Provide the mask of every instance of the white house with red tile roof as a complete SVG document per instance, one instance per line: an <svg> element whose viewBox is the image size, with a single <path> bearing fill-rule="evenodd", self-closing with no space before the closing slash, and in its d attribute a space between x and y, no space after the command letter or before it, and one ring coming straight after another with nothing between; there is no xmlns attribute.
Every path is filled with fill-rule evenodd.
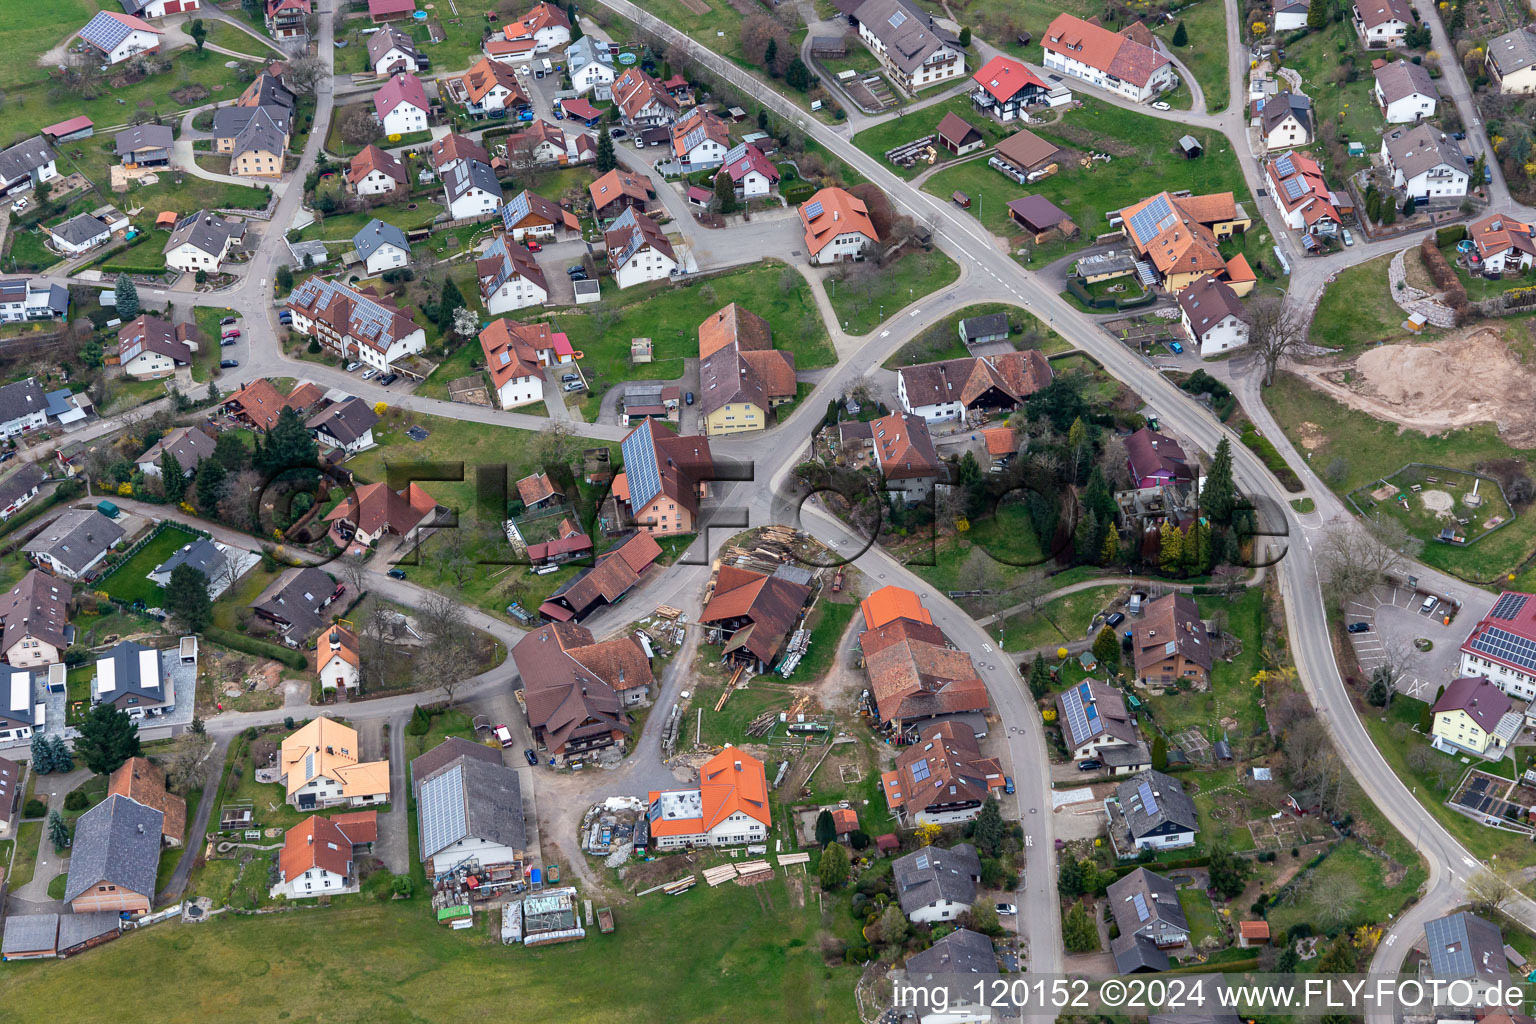
<svg viewBox="0 0 1536 1024"><path fill-rule="evenodd" d="M349 629L339 624L333 624L318 638L316 668L323 690L344 690L350 694L356 692L360 684L360 646L357 635Z"/></svg>
<svg viewBox="0 0 1536 1024"><path fill-rule="evenodd" d="M1069 74L1105 90L1139 102L1145 102L1174 87L1177 81L1171 60L1160 52L1120 34L1068 14L1058 14L1048 27L1041 40L1044 67Z"/></svg>
<svg viewBox="0 0 1536 1024"><path fill-rule="evenodd" d="M201 9L200 0L121 0L126 13L145 19L158 19L170 15L195 12Z"/></svg>
<svg viewBox="0 0 1536 1024"><path fill-rule="evenodd" d="M614 81L611 92L625 123L631 126L651 126L670 123L676 119L680 112L680 105L660 84L657 80L638 67L629 67Z"/></svg>
<svg viewBox="0 0 1536 1024"><path fill-rule="evenodd" d="M362 196L383 194L407 185L407 174L400 160L371 143L361 152L352 158L346 176L348 190Z"/></svg>
<svg viewBox="0 0 1536 1024"><path fill-rule="evenodd" d="M479 335L486 364L502 408L509 409L543 400L546 377L543 367L571 363L575 357L566 334L554 331L550 322L522 324L503 318L491 322Z"/></svg>
<svg viewBox="0 0 1536 1024"><path fill-rule="evenodd" d="M1352 22L1356 32L1369 49L1382 49L1402 44L1408 29L1417 24L1418 20L1408 0L1359 0L1351 7Z"/></svg>
<svg viewBox="0 0 1536 1024"><path fill-rule="evenodd" d="M562 49L571 42L571 30L569 20L565 11L552 3L540 2L520 18L503 26L502 38L510 42L528 42L532 44L531 54L545 53L557 49Z"/></svg>
<svg viewBox="0 0 1536 1024"><path fill-rule="evenodd" d="M673 160L687 172L720 166L731 147L729 131L724 121L714 114L701 108L693 108L672 126L672 142Z"/></svg>
<svg viewBox="0 0 1536 1024"><path fill-rule="evenodd" d="M1499 274L1509 269L1528 269L1536 259L1536 240L1533 236L1533 224L1520 222L1503 214L1492 214L1468 225L1468 236L1474 245L1486 272Z"/></svg>
<svg viewBox="0 0 1536 1024"><path fill-rule="evenodd" d="M974 85L970 95L975 108L1002 122L1024 118L1027 105L1045 103L1050 88L1021 61L1000 54L994 57L971 77Z"/></svg>
<svg viewBox="0 0 1536 1024"><path fill-rule="evenodd" d="M810 263L827 264L862 259L866 251L880 242L865 203L844 189L829 186L820 190L799 208Z"/></svg>
<svg viewBox="0 0 1536 1024"><path fill-rule="evenodd" d="M427 130L429 126L428 118L430 106L420 79L413 74L403 73L392 77L373 97L376 115L386 135L403 135Z"/></svg>
<svg viewBox="0 0 1536 1024"><path fill-rule="evenodd" d="M1332 198L1332 194L1323 178L1321 167L1311 156L1300 152L1290 152L1264 162L1266 184L1287 226L1293 229L1310 233L1329 233L1343 220Z"/></svg>
<svg viewBox="0 0 1536 1024"><path fill-rule="evenodd" d="M1506 591L1501 594L1488 614L1474 626L1460 648L1461 656L1459 671L1462 676L1481 676L1487 678L1507 694L1519 701L1528 702L1536 698L1536 641L1536 595Z"/></svg>
<svg viewBox="0 0 1536 1024"><path fill-rule="evenodd" d="M80 39L100 53L108 64L115 64L141 54L157 52L163 32L140 18L114 11L98 11L78 33Z"/></svg>
<svg viewBox="0 0 1536 1024"><path fill-rule="evenodd" d="M651 845L658 850L739 845L764 841L772 824L766 777L762 762L738 748L728 746L701 766L698 787L684 790L650 791L647 798Z"/></svg>
<svg viewBox="0 0 1536 1024"><path fill-rule="evenodd" d="M540 305L548 301L547 279L537 262L525 247L510 242L504 234L492 240L475 266L482 300L488 313L496 315L529 306Z"/></svg>
<svg viewBox="0 0 1536 1024"><path fill-rule="evenodd" d="M1233 288L1208 274L1177 294L1182 321L1203 359L1248 344L1250 333L1250 318Z"/></svg>
<svg viewBox="0 0 1536 1024"><path fill-rule="evenodd" d="M725 156L722 169L731 177L737 198L748 199L768 195L779 182L780 174L776 167L762 152L758 147L750 143L741 143L734 147Z"/></svg>

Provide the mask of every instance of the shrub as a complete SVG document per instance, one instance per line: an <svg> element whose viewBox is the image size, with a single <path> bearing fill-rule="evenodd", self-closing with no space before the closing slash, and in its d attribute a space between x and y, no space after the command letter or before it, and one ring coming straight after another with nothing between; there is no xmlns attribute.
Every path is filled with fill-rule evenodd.
<svg viewBox="0 0 1536 1024"><path fill-rule="evenodd" d="M1467 238L1466 226L1462 224L1456 224L1437 229L1435 236L1435 244L1438 249L1455 244Z"/></svg>
<svg viewBox="0 0 1536 1024"><path fill-rule="evenodd" d="M1465 287L1431 237L1426 236L1421 243L1421 256L1428 272L1438 288L1444 293L1445 300L1457 314L1459 320L1467 309L1469 302Z"/></svg>
<svg viewBox="0 0 1536 1024"><path fill-rule="evenodd" d="M90 801L82 789L76 789L67 794L64 801L64 809L70 811L78 811L86 809Z"/></svg>
<svg viewBox="0 0 1536 1024"><path fill-rule="evenodd" d="M23 818L40 818L46 816L47 812L47 806L43 801L36 798L31 798L25 804L23 810Z"/></svg>
<svg viewBox="0 0 1536 1024"><path fill-rule="evenodd" d="M217 627L209 626L204 631L204 637L210 642L254 656L276 660L294 669L301 670L307 668L307 660L302 653L264 641Z"/></svg>

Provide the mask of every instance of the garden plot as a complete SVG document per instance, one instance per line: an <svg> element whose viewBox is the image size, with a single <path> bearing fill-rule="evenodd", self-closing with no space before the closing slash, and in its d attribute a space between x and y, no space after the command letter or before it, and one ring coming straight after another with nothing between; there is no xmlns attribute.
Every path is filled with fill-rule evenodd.
<svg viewBox="0 0 1536 1024"><path fill-rule="evenodd" d="M1318 819L1298 817L1283 812L1274 817L1249 820L1246 826L1253 838L1255 848L1259 850L1278 850L1327 841L1334 838L1329 827Z"/></svg>

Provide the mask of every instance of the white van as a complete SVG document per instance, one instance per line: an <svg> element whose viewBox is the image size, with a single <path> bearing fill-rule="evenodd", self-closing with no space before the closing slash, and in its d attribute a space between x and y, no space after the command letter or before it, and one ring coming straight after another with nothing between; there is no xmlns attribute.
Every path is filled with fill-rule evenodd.
<svg viewBox="0 0 1536 1024"><path fill-rule="evenodd" d="M536 78L542 78L548 75L553 75L553 67L551 61L546 58L536 65Z"/></svg>
<svg viewBox="0 0 1536 1024"><path fill-rule="evenodd" d="M1428 615L1433 612L1438 602L1438 598L1434 596L1428 596L1423 602L1420 609L1420 614Z"/></svg>

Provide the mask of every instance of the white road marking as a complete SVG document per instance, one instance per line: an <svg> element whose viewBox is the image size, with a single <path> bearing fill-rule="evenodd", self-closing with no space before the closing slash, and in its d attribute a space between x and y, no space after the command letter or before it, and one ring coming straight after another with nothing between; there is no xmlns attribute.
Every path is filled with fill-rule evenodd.
<svg viewBox="0 0 1536 1024"><path fill-rule="evenodd" d="M1389 946L1394 945L1397 938L1396 932L1387 937L1385 945Z"/></svg>

